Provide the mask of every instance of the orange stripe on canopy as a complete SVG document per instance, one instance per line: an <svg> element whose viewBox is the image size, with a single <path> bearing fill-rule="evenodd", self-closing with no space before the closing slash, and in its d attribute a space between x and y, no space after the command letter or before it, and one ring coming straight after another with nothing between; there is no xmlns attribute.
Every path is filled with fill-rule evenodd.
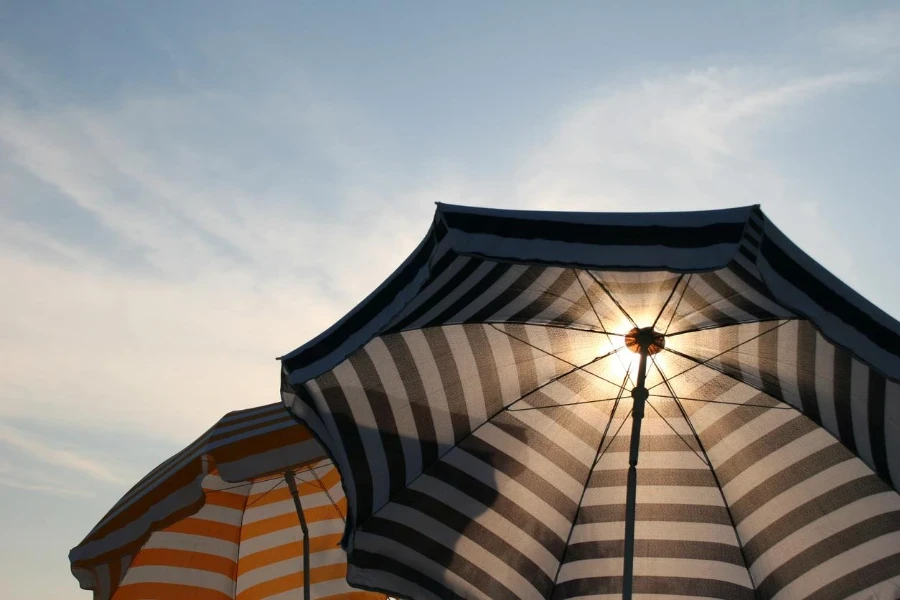
<svg viewBox="0 0 900 600"><path fill-rule="evenodd" d="M292 472L310 531L310 585L326 584L313 590L313 597L360 600L384 599L383 595L351 589L346 582L346 555L340 548L346 504L339 473L306 428L291 418L280 404L228 414L194 443L162 464L127 493L70 555L73 572L85 588L95 590L95 600L234 600L238 598L267 598L274 594L297 589L302 598L303 576L303 540L296 509L284 476Z"/></svg>

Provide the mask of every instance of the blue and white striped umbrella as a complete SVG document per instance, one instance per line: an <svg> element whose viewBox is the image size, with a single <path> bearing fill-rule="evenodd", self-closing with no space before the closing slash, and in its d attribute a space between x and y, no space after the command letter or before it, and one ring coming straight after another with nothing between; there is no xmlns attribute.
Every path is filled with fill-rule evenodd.
<svg viewBox="0 0 900 600"><path fill-rule="evenodd" d="M344 539L352 585L412 598L900 598L900 324L841 283L788 240L756 207L703 212L604 214L503 211L440 205L425 240L388 280L331 329L282 358L284 405L309 426L341 470L350 512Z"/></svg>

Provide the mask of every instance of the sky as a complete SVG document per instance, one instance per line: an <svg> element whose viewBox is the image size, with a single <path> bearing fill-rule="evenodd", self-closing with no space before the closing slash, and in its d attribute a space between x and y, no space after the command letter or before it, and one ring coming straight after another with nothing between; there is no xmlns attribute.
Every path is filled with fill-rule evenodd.
<svg viewBox="0 0 900 600"><path fill-rule="evenodd" d="M900 159L900 8L896 3L834 2L642 2L627 6L593 2L319 3L169 2L135 3L0 0L0 532L0 577L4 598L86 600L68 569L67 553L140 476L194 439L229 410L279 402L277 358L327 328L379 284L425 236L437 202L510 208L603 211L691 210L759 204L774 223L818 261L894 317L900 317L900 283L897 278Z"/></svg>

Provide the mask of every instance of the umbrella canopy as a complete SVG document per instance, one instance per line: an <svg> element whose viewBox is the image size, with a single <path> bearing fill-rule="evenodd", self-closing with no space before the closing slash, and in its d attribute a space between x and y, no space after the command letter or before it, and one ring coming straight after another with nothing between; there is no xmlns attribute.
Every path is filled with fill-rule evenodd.
<svg viewBox="0 0 900 600"><path fill-rule="evenodd" d="M304 573L309 573L308 597L350 600L378 599L384 596L349 588L345 580L346 564L344 551L339 547L347 506L337 471L305 427L296 423L279 404L229 413L200 438L151 472L119 501L70 556L72 571L84 589L93 590L96 600L247 600L303 598L306 591Z"/></svg>
<svg viewBox="0 0 900 600"><path fill-rule="evenodd" d="M284 404L308 425L341 469L350 512L345 533L350 584L414 598L590 598L630 596L729 598L892 598L900 596L900 359L900 325L836 279L795 246L755 207L690 213L592 214L503 211L440 205L425 240L386 282L328 331L281 359Z"/></svg>

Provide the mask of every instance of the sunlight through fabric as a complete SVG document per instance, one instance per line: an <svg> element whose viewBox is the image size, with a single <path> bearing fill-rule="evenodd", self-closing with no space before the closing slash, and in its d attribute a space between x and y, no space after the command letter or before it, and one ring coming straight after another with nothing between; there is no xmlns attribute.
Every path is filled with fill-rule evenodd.
<svg viewBox="0 0 900 600"><path fill-rule="evenodd" d="M347 493L348 518L344 536L350 584L413 598L567 599L572 598L807 598L894 597L900 578L900 325L842 284L787 240L756 207L695 213L605 214L508 211L440 205L426 240L384 284L331 329L282 358L282 395L285 406L311 428L340 468Z"/></svg>

